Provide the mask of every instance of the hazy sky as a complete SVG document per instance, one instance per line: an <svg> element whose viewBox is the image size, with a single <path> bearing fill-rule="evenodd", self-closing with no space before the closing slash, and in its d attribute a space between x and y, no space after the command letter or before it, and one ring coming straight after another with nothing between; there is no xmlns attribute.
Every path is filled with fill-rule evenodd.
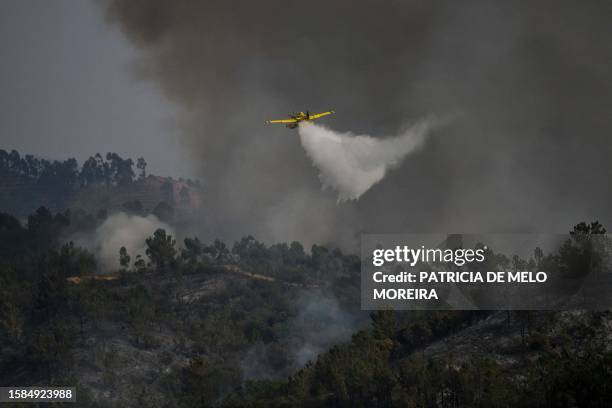
<svg viewBox="0 0 612 408"><path fill-rule="evenodd" d="M97 152L115 151L124 156L145 157L151 170L157 173L177 176L190 174L188 166L180 158L180 142L174 131L173 106L162 98L152 82L134 80L132 72L135 51L118 29L105 23L105 8L93 1L66 0L41 1L30 0L3 0L0 24L0 148L5 150L16 149L23 153L31 153L45 157L61 159L75 156L81 164L84 158Z"/></svg>
<svg viewBox="0 0 612 408"><path fill-rule="evenodd" d="M234 238L251 233L266 241L343 242L354 246L361 232L563 232L579 221L599 220L612 228L612 191L608 187L612 171L612 48L611 1L544 0L533 2L473 0L460 1L375 0L268 0L263 2L215 0L106 0L96 3L73 1L4 1L0 24L2 45L0 130L3 146L60 158L113 150L125 155L143 155L158 174L195 175L206 187L205 213L198 217L201 238ZM410 156L358 200L337 204L337 192L322 189L317 174L293 130L265 125L264 120L296 110L322 110L333 108L338 113L323 123L337 131L371 135L380 138L394 135L404 126L431 115L456 119L431 134L422 150Z"/></svg>

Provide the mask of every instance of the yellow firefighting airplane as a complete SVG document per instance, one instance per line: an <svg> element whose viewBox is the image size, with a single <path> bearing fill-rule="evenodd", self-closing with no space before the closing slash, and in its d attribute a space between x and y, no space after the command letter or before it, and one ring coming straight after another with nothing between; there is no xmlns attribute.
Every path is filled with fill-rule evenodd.
<svg viewBox="0 0 612 408"><path fill-rule="evenodd" d="M324 112L320 113L311 115L309 111L303 112L298 112L293 114L289 114L290 118L286 119L274 120L269 120L265 123L272 124L286 124L287 128L293 129L297 128L300 122L305 122L312 121L321 117L333 114L336 112L331 110Z"/></svg>

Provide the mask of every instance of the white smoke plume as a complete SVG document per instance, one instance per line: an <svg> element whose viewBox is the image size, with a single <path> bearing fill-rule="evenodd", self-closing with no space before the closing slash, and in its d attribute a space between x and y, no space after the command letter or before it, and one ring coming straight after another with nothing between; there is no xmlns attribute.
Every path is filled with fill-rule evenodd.
<svg viewBox="0 0 612 408"><path fill-rule="evenodd" d="M432 118L421 121L402 132L398 136L385 138L376 138L369 135L356 135L350 132L340 133L319 125L309 123L299 126L299 132L302 145L307 154L319 171L319 176L324 188L332 188L338 192L338 202L349 200L356 200L374 185L382 180L390 169L398 166L405 157L422 147L435 122Z"/></svg>
<svg viewBox="0 0 612 408"><path fill-rule="evenodd" d="M167 233L174 235L172 228L166 224L162 222L154 215L149 215L145 217L134 215L128 215L124 213L117 213L108 217L91 235L78 237L74 240L79 244L91 250L96 256L101 268L106 271L111 271L116 270L120 267L119 260L119 250L123 245L131 257L133 262L138 254L145 256L146 246L145 239L152 236L156 229L161 228L165 229Z"/></svg>

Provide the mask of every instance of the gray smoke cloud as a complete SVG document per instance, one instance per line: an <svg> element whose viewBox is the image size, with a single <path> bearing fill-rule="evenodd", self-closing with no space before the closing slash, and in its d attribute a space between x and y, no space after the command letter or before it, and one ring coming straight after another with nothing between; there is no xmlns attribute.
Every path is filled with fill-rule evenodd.
<svg viewBox="0 0 612 408"><path fill-rule="evenodd" d="M606 188L612 169L612 114L612 62L610 2L542 1L535 2L445 1L420 2L404 1L371 2L366 0L233 2L221 1L109 0L105 11L109 23L120 28L137 49L132 74L156 84L162 94L182 109L176 121L186 156L193 163L207 190L206 209L210 221L201 236L234 239L249 232L266 241L295 239L307 243L334 243L355 249L360 232L566 232L576 221L593 218L612 226L612 190ZM345 129L357 135L391 135L407 120L412 122L431 114L442 117L460 111L462 116L448 125L359 198L337 205L337 193L330 189L322 191L310 158L305 155L296 131L264 125L264 120L280 118L285 112L331 108L338 114L320 121L332 130Z"/></svg>
<svg viewBox="0 0 612 408"><path fill-rule="evenodd" d="M425 120L394 137L380 139L367 135L355 135L350 132L342 133L334 131L325 127L307 123L299 126L300 140L308 155L320 172L319 176L324 188L332 188L338 192L338 202L357 199L374 185L382 180L390 169L397 167L407 155L422 147L431 126L431 120Z"/></svg>
<svg viewBox="0 0 612 408"><path fill-rule="evenodd" d="M94 253L102 270L106 272L120 269L119 258L119 250L123 245L134 262L137 254L146 259L146 239L151 236L159 228L165 229L167 233L174 235L173 229L168 225L162 222L153 215L149 215L145 217L134 215L130 215L120 212L109 216L96 230L88 234L75 237L72 240L78 244L87 248Z"/></svg>

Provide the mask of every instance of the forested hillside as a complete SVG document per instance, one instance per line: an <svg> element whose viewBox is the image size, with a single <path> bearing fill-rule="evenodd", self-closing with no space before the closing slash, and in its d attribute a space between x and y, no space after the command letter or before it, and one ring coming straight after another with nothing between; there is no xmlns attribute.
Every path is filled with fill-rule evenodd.
<svg viewBox="0 0 612 408"><path fill-rule="evenodd" d="M402 406L428 407L497 406L605 406L612 395L611 313L607 312L384 312L367 313L359 310L359 258L317 244L307 251L300 243L266 245L249 236L229 245L219 241L204 243L194 237L180 242L160 228L147 241L144 257L121 250L117 254L123 268L106 275L95 275L96 260L91 253L64 239L72 233L94 228L104 220L93 216L73 218L70 212L54 214L41 207L23 225L8 213L0 215L0 385L29 384L77 385L80 406L226 407L311 406L381 407ZM588 234L606 231L598 224L578 224L575 234Z"/></svg>
<svg viewBox="0 0 612 408"><path fill-rule="evenodd" d="M103 211L109 212L123 210L128 210L176 216L180 219L188 218L199 209L202 203L201 191L199 182L195 181L162 177L147 174L147 164L144 158L133 159L123 158L115 153L109 153L104 157L98 153L90 157L80 167L75 159L69 159L62 161L42 159L31 155L21 156L19 152L0 150L0 211L5 211L20 217L25 217L42 205L53 211L62 211L68 208L82 210L94 214Z"/></svg>

